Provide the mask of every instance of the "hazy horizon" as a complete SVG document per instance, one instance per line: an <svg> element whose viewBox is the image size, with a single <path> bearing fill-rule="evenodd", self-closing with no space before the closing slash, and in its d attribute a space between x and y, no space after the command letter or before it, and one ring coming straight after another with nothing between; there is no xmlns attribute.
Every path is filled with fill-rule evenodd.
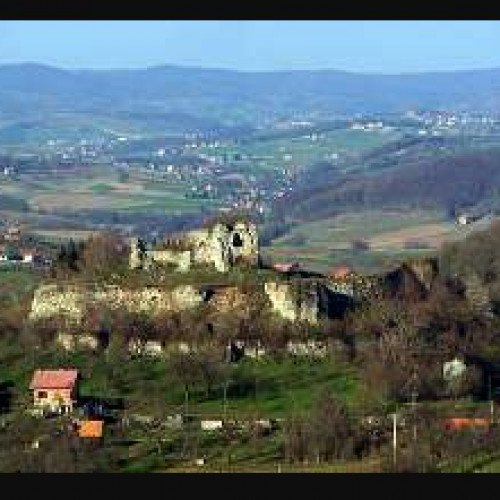
<svg viewBox="0 0 500 500"><path fill-rule="evenodd" d="M142 69L160 66L169 66L254 72L329 70L367 74L406 74L495 69L500 67L500 52L494 49L500 46L500 21L0 21L0 64L41 64L69 70L107 70Z"/></svg>
<svg viewBox="0 0 500 500"><path fill-rule="evenodd" d="M172 68L228 72L251 74L278 73L323 72L335 72L355 75L374 76L399 76L422 75L445 73L459 73L500 70L500 65L484 67L435 70L407 71L395 72L369 71L363 71L347 70L331 67L303 69L292 68L260 70L256 69L241 69L221 67L216 67L175 63L168 63L152 65L140 67L112 67L106 68L84 67L65 67L53 64L26 60L28 61L0 63L0 67L17 66L37 66L72 72L89 71L139 71L170 67Z"/></svg>

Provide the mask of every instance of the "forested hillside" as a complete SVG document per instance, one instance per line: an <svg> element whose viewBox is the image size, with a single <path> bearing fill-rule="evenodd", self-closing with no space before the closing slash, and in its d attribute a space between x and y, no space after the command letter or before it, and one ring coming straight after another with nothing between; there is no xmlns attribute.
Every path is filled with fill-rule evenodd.
<svg viewBox="0 0 500 500"><path fill-rule="evenodd" d="M328 217L344 211L360 209L402 207L437 208L453 213L457 210L465 209L469 210L481 202L483 210L494 205L500 188L500 149L493 149L438 156L416 161L401 168L384 170L374 173L352 176L328 183L326 178L323 186L298 191L288 196L281 204L280 211L305 220L313 220Z"/></svg>

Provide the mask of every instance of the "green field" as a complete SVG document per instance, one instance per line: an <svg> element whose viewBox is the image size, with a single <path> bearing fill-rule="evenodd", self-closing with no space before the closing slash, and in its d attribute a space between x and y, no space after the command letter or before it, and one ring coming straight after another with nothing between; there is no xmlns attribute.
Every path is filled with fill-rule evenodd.
<svg viewBox="0 0 500 500"><path fill-rule="evenodd" d="M168 361L149 359L129 359L115 363L107 359L104 355L92 356L82 353L67 354L59 351L33 352L29 354L20 348L3 342L0 354L0 380L14 382L16 395L21 400L25 400L33 370L37 367L73 366L81 370L83 378L81 388L82 395L87 396L124 398L130 410L160 415L182 411L184 407L184 393L181 384L173 380L168 368ZM232 373L233 384L228 387L227 415L236 418L246 418L256 414L269 418L274 417L283 418L290 414L307 411L321 392L327 390L343 399L348 405L355 406L361 402L362 393L356 367L336 360L294 360L290 358L283 361L264 360L260 361L246 360L235 367ZM189 406L190 413L221 419L223 411L223 386L220 382L207 394L203 384L196 385L191 392Z"/></svg>
<svg viewBox="0 0 500 500"><path fill-rule="evenodd" d="M56 139L68 143L75 143L83 139L100 139L104 136L110 138L118 136L135 136L142 135L148 132L148 128L131 120L93 114L87 117L83 114L67 112L59 112L46 116L34 115L31 123L12 121L6 121L0 124L0 148L5 152L16 154L33 153L37 154L52 151L47 142Z"/></svg>
<svg viewBox="0 0 500 500"><path fill-rule="evenodd" d="M401 259L416 255L423 255L435 252L443 242L464 238L471 231L485 227L482 223L463 227L457 225L438 211L415 210L411 211L387 210L374 210L372 211L352 212L319 221L300 223L284 236L273 240L272 245L264 249L264 253L275 260L298 261L308 268L322 272L333 266L340 264L348 264L364 272L375 272ZM369 250L354 251L351 243L356 240L362 240L368 242Z"/></svg>
<svg viewBox="0 0 500 500"><path fill-rule="evenodd" d="M239 167L250 169L269 169L273 170L285 168L293 170L302 168L319 161L328 161L349 153L359 153L385 144L398 138L399 134L395 132L368 132L346 129L324 132L318 135L316 140L301 136L284 139L253 140L241 145L233 146L224 146L213 148L199 148L199 152L209 155L222 155Z"/></svg>
<svg viewBox="0 0 500 500"><path fill-rule="evenodd" d="M41 277L30 270L19 266L13 269L11 265L5 266L0 265L0 304L7 306L17 304L24 299L28 300L36 286L39 282Z"/></svg>
<svg viewBox="0 0 500 500"><path fill-rule="evenodd" d="M91 167L74 175L58 176L39 174L28 179L0 179L0 194L4 193L27 201L32 211L73 211L81 209L122 210L163 210L175 213L186 213L198 211L202 205L210 204L212 200L201 200L184 197L189 187L185 183L163 182L153 182L139 171L132 175L127 182L121 181L117 173L106 167Z"/></svg>
<svg viewBox="0 0 500 500"><path fill-rule="evenodd" d="M168 215L196 214L202 209L218 209L222 201L217 199L191 197L191 188L199 182L195 176L190 179L164 176L144 167L142 162L130 166L126 176L106 165L87 165L78 170L66 173L62 170L58 172L17 173L15 177L0 177L0 194L11 196L4 201L11 204L16 213L10 214L17 219L24 219L29 231L58 230L57 224L44 225L44 219L36 216L41 214L73 215L82 211L94 210L120 212L164 212ZM232 146L207 147L184 151L189 155L200 154L223 156L232 173L243 172L248 181L260 183L261 187L280 188L285 171L292 172L298 169L306 169L316 162L326 160L335 162L334 158L341 158L351 153L358 153L384 144L397 138L397 132L367 132L347 129L328 131L314 135L314 141L309 135L277 139L264 137L251 139L247 142ZM16 201L28 203L22 214L19 203L15 208ZM68 229L84 229L77 224ZM238 196L237 192L231 194Z"/></svg>

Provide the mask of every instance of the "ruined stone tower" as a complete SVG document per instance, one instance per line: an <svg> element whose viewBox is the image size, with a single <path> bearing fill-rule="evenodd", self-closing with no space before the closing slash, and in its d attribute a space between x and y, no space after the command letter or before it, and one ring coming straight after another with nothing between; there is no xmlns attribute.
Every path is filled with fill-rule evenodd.
<svg viewBox="0 0 500 500"><path fill-rule="evenodd" d="M194 264L202 264L213 265L218 272L226 272L238 263L245 263L252 266L258 266L259 260L259 243L257 227L254 223L239 221L232 224L219 222L207 228L192 231L185 233L175 242L175 246L167 243L164 248L159 249L142 251L137 244L137 240L131 241L130 268L148 268L152 262L176 264L178 271L187 271Z"/></svg>

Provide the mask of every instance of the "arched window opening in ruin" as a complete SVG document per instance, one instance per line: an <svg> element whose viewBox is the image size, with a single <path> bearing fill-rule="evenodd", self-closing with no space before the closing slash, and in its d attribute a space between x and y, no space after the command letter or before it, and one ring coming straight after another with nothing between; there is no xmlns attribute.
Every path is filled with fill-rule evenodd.
<svg viewBox="0 0 500 500"><path fill-rule="evenodd" d="M243 246L243 242L241 236L237 233L235 233L233 237L233 246L236 247L241 247Z"/></svg>

